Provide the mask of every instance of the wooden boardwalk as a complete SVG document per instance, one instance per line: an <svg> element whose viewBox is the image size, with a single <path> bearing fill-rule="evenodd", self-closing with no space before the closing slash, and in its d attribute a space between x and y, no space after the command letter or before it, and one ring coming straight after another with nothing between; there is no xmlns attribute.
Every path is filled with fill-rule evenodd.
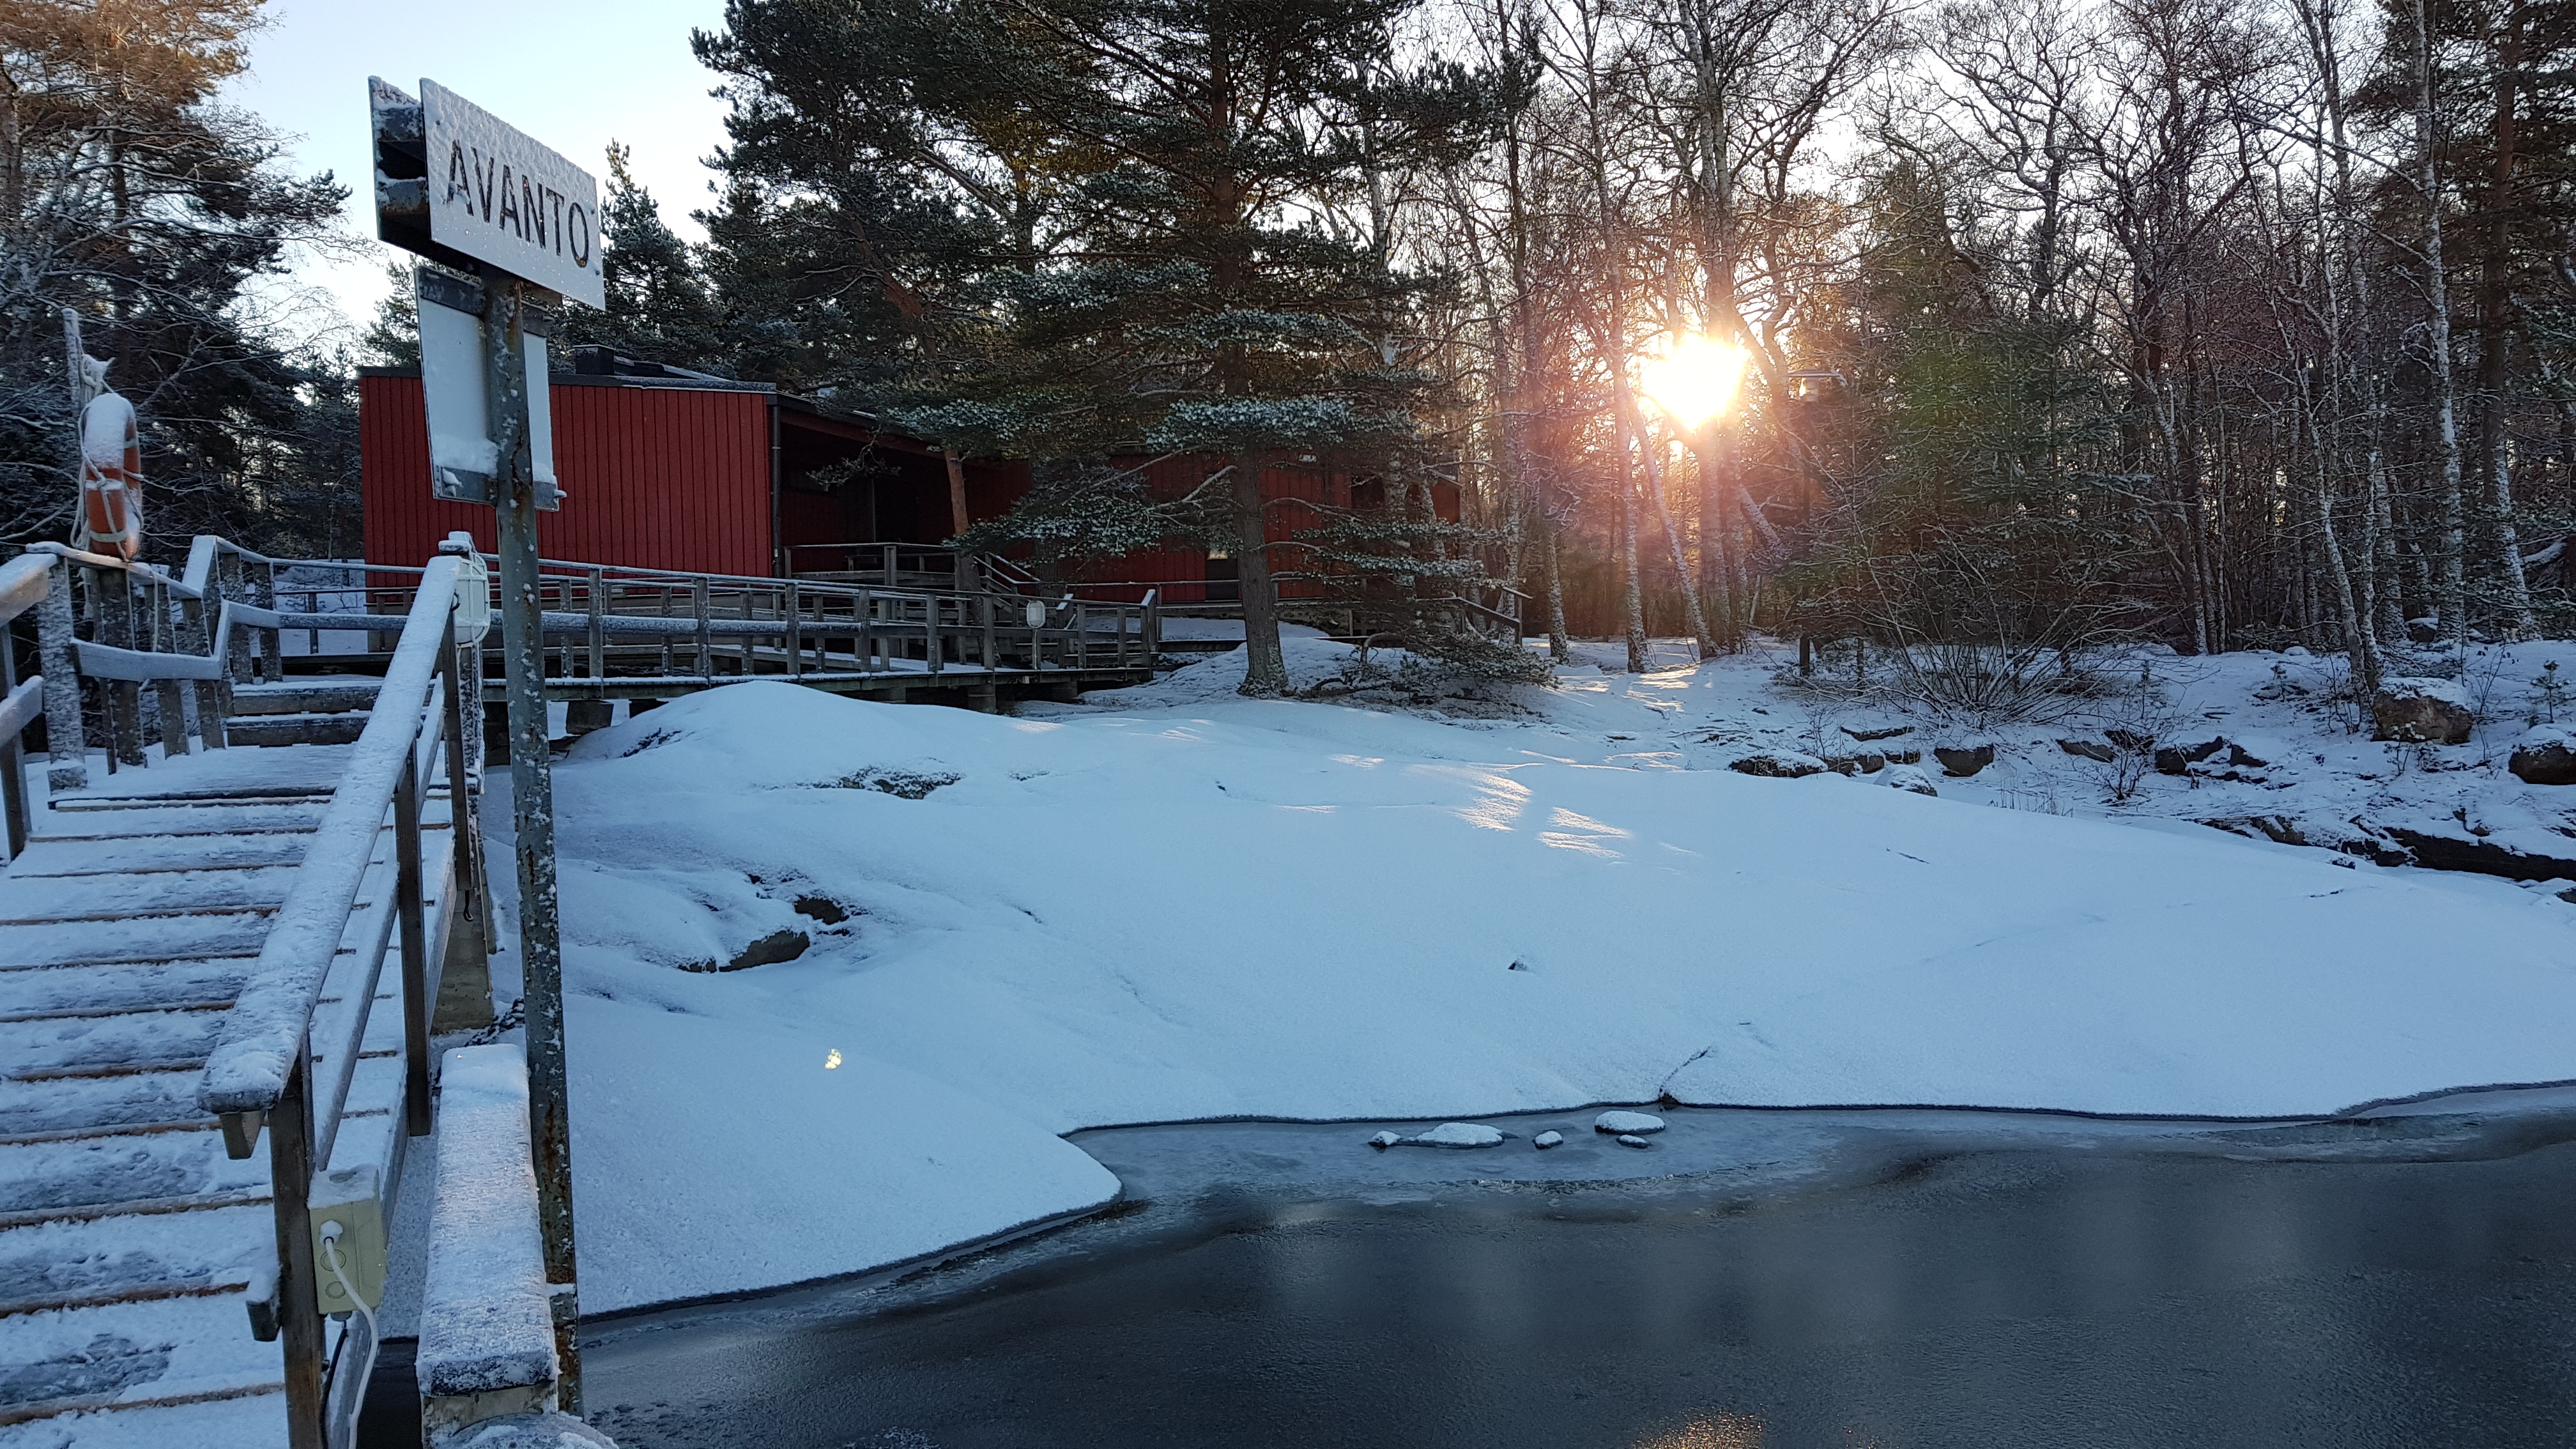
<svg viewBox="0 0 2576 1449"><path fill-rule="evenodd" d="M429 1128L427 1047L440 964L459 918L483 919L476 838L450 818L449 781L470 778L452 679L470 650L448 643L444 615L406 630L406 652L382 680L277 682L274 614L216 577L226 544L204 539L190 580L75 554L47 569L41 554L0 567L0 605L43 608L45 678L9 688L0 748L15 853L0 872L0 1449L253 1449L346 1441L376 1345L371 1321L318 1315L303 1209L317 1187L393 1207L412 1143ZM207 1110L224 1059L260 1066L282 1028L285 1087L249 1110ZM21 762L17 732L41 713L53 756L32 770ZM79 747L103 723L104 752Z"/></svg>
<svg viewBox="0 0 2576 1449"><path fill-rule="evenodd" d="M234 1161L196 1094L205 1060L258 955L350 750L348 745L216 750L105 777L97 787L42 800L28 848L0 877L0 1201L0 1446L150 1442L166 1445L286 1444L279 1345L253 1337L247 1288L275 1272L275 1233L265 1155ZM397 980L360 967L378 962L394 901L395 841L384 830L314 1023L316 1079L353 1067L328 1167L374 1166L390 1202L404 1167L404 1024ZM443 788L425 809L428 879L445 888L450 831ZM353 1064L331 1058L362 992L374 1003Z"/></svg>

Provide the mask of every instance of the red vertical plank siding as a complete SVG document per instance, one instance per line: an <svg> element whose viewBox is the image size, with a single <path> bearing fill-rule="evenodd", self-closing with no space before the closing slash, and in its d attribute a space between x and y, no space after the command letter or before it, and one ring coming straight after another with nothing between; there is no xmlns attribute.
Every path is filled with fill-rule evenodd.
<svg viewBox="0 0 2576 1449"><path fill-rule="evenodd" d="M762 393L556 383L550 393L557 470L565 498L561 511L540 515L539 545L545 557L637 567L758 575L770 573L768 397ZM495 543L491 509L436 500L430 495L426 424L417 377L370 376L361 378L361 439L366 557L377 563L418 565L450 531L468 530L487 552Z"/></svg>

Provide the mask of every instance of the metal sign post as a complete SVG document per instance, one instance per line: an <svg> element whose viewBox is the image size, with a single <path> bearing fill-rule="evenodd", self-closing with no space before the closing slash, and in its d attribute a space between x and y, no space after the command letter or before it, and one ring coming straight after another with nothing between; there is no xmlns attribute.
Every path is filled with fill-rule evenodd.
<svg viewBox="0 0 2576 1449"><path fill-rule="evenodd" d="M433 475L438 496L491 504L496 517L519 894L519 915L532 1140L548 1281L553 1285L560 1407L577 1416L581 1408L574 1232L555 850L543 659L537 514L560 506L552 464L542 327L533 325L537 306L559 296L597 307L605 301L595 178L442 87L423 80L420 101L371 78L380 237L481 282L420 268L424 392L431 424Z"/></svg>

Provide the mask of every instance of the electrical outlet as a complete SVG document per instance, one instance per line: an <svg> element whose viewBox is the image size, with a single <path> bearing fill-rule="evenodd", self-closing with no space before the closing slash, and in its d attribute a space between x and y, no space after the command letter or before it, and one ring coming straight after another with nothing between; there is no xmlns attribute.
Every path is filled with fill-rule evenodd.
<svg viewBox="0 0 2576 1449"><path fill-rule="evenodd" d="M335 1170L313 1180L308 1200L308 1215L314 1238L314 1260L320 1306L325 1314L347 1314L362 1305L371 1310L381 1304L387 1268L387 1243L377 1170L370 1165ZM359 1298L353 1303L338 1276L331 1271L324 1244L333 1241L340 1269Z"/></svg>

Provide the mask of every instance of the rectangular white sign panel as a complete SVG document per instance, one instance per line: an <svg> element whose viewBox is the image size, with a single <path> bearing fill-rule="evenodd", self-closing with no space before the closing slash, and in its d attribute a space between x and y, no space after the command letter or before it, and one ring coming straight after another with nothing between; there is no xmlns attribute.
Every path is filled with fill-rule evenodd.
<svg viewBox="0 0 2576 1449"><path fill-rule="evenodd" d="M425 411L429 436L434 497L458 502L493 503L489 479L499 469L499 450L492 436L484 330L478 313L453 304L467 299L449 294L462 284L424 282L419 286L417 311ZM528 410L530 457L540 510L559 509L551 432L546 338L528 330L522 334L523 362L529 385Z"/></svg>
<svg viewBox="0 0 2576 1449"><path fill-rule="evenodd" d="M423 79L421 91L431 240L595 308L605 306L597 182L590 174L449 90Z"/></svg>

